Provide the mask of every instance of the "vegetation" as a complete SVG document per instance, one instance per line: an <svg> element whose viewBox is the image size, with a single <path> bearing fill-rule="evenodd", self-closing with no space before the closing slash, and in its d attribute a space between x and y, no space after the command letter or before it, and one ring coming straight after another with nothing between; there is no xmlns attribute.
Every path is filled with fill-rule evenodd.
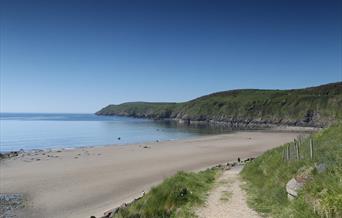
<svg viewBox="0 0 342 218"><path fill-rule="evenodd" d="M208 191L212 186L219 171L216 169L209 169L198 173L188 172L190 173L183 172L179 172L174 176L167 179L162 183L154 188L140 199L134 202L125 208L122 208L112 217L119 218L123 217L128 218L152 218L161 217L165 218L172 217L183 218L195 216L192 209L195 205L199 205L204 202Z"/></svg>
<svg viewBox="0 0 342 218"><path fill-rule="evenodd" d="M207 122L211 121L225 123L232 125L244 125L255 126L269 124L278 124L308 126L317 126L322 127L342 119L342 82L339 82L310 88L290 90L259 90L255 89L235 90L215 93L182 103L156 103L140 102L126 103L118 105L110 105L97 112L98 115L118 115L149 118L156 119L171 119L180 120L188 122L195 121L202 121Z"/></svg>
<svg viewBox="0 0 342 218"><path fill-rule="evenodd" d="M275 217L342 217L342 124L335 124L334 126L317 133L312 136L314 144L314 152L313 159L310 159L309 138L305 139L300 147L300 160L291 159L290 161L284 161L284 149L293 144L287 144L269 151L264 154L245 166L242 172L242 176L247 183L246 188L249 195L249 202L251 206L261 213ZM303 173L309 173L310 178L300 193L299 197L292 201L288 201L285 187L287 182L292 178ZM318 172L316 168L317 164L324 164L326 168L325 172Z"/></svg>

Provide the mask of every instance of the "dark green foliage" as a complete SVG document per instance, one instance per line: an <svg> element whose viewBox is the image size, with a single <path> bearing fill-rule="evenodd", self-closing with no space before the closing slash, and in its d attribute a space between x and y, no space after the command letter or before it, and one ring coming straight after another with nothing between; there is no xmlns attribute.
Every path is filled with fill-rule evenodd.
<svg viewBox="0 0 342 218"><path fill-rule="evenodd" d="M197 173L191 173L179 172L174 176L167 179L162 183L156 187L152 188L145 196L124 209L120 209L118 214L113 217L138 218L154 218L183 217L192 217L193 215L191 208L204 202L207 193L213 184L218 171L215 169L210 169Z"/></svg>
<svg viewBox="0 0 342 218"><path fill-rule="evenodd" d="M102 115L119 115L137 117L143 117L156 119L163 118L171 116L171 114L175 107L177 106L176 103L159 103L139 102L128 102L130 103L125 103L118 105L110 105L104 108L100 111L95 114Z"/></svg>
<svg viewBox="0 0 342 218"><path fill-rule="evenodd" d="M236 90L216 93L198 98L184 103L154 103L140 102L126 103L118 105L110 105L97 112L98 115L119 115L150 118L157 119L178 119L196 121L211 121L234 123L239 123L248 124L253 123L257 125L268 124L281 124L307 126L324 126L342 118L342 82L310 88L291 90L258 90L254 89Z"/></svg>
<svg viewBox="0 0 342 218"><path fill-rule="evenodd" d="M336 124L336 125L317 133L312 136L314 143L314 156L313 160L310 159L309 148L309 139L305 139L300 146L301 160L295 160L291 159L290 161L283 160L283 151L288 144L271 150L259 157L253 162L246 165L242 173L243 178L247 181L246 189L249 195L249 202L253 208L262 213L265 213L274 217L342 217L342 124ZM312 169L312 177L307 183L301 193L299 198L291 202L287 200L287 195L285 189L286 183L292 178L297 175L300 169ZM314 166L323 162L326 166L326 171L318 173Z"/></svg>

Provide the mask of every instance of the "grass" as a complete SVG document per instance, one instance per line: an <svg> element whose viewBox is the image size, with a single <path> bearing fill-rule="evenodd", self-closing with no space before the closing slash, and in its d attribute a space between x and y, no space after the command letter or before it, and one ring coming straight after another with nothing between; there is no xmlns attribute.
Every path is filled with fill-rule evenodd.
<svg viewBox="0 0 342 218"><path fill-rule="evenodd" d="M248 202L250 206L266 216L279 217L338 217L342 217L342 124L335 124L335 125L313 135L312 137L314 144L314 156L312 161L309 157L309 139L305 139L300 148L301 159L297 160L283 161L283 152L287 145L293 146L293 143L284 145L280 147L273 149L265 153L254 161L246 165L242 172L242 177L247 183L245 187L249 196ZM308 171L311 178L305 185L298 198L292 201L288 200L285 188L286 184L290 179L299 174L307 173ZM321 163L325 164L327 169L319 174L314 166Z"/></svg>
<svg viewBox="0 0 342 218"><path fill-rule="evenodd" d="M215 93L182 103L158 103L138 102L126 103L118 105L110 105L97 112L98 115L118 115L149 118L156 119L178 119L188 121L210 121L237 123L242 123L247 124L253 122L259 124L267 123L308 126L325 126L333 121L342 119L342 87L342 82L310 88L291 90L259 90L255 89L235 90Z"/></svg>
<svg viewBox="0 0 342 218"><path fill-rule="evenodd" d="M169 178L159 185L153 188L142 198L136 201L124 209L122 209L113 217L118 218L164 218L175 217L179 218L192 217L196 217L192 209L193 208L200 205L205 202L208 192L214 184L215 179L219 172L219 169L209 169L198 173L188 172L178 172L176 175Z"/></svg>

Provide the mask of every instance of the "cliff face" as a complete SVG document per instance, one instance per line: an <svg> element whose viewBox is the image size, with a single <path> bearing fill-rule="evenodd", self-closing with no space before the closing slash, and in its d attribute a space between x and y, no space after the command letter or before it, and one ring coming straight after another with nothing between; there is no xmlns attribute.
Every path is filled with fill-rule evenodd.
<svg viewBox="0 0 342 218"><path fill-rule="evenodd" d="M118 105L110 105L102 109L95 114L99 115L115 115L154 119L172 119L181 122L194 123L199 122L220 124L233 127L249 127L279 125L322 127L334 122L342 119L342 82L335 83L303 89L287 90L258 90L254 89L236 90L215 93L182 103L160 103L138 102L125 103Z"/></svg>

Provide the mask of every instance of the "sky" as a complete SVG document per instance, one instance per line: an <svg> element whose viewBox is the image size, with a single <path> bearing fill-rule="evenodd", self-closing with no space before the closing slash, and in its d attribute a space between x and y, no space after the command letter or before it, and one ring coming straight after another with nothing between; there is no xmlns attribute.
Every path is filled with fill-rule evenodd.
<svg viewBox="0 0 342 218"><path fill-rule="evenodd" d="M172 0L168 1L132 0L113 1L105 0L46 0L42 1L30 0L0 0L0 112L49 112L92 113L109 104L117 104L129 101L144 101L181 102L214 92L226 90L247 88L280 89L300 88L338 81L342 81L342 6L340 1L328 0L317 1L289 0L228 0L224 1L212 0Z"/></svg>

